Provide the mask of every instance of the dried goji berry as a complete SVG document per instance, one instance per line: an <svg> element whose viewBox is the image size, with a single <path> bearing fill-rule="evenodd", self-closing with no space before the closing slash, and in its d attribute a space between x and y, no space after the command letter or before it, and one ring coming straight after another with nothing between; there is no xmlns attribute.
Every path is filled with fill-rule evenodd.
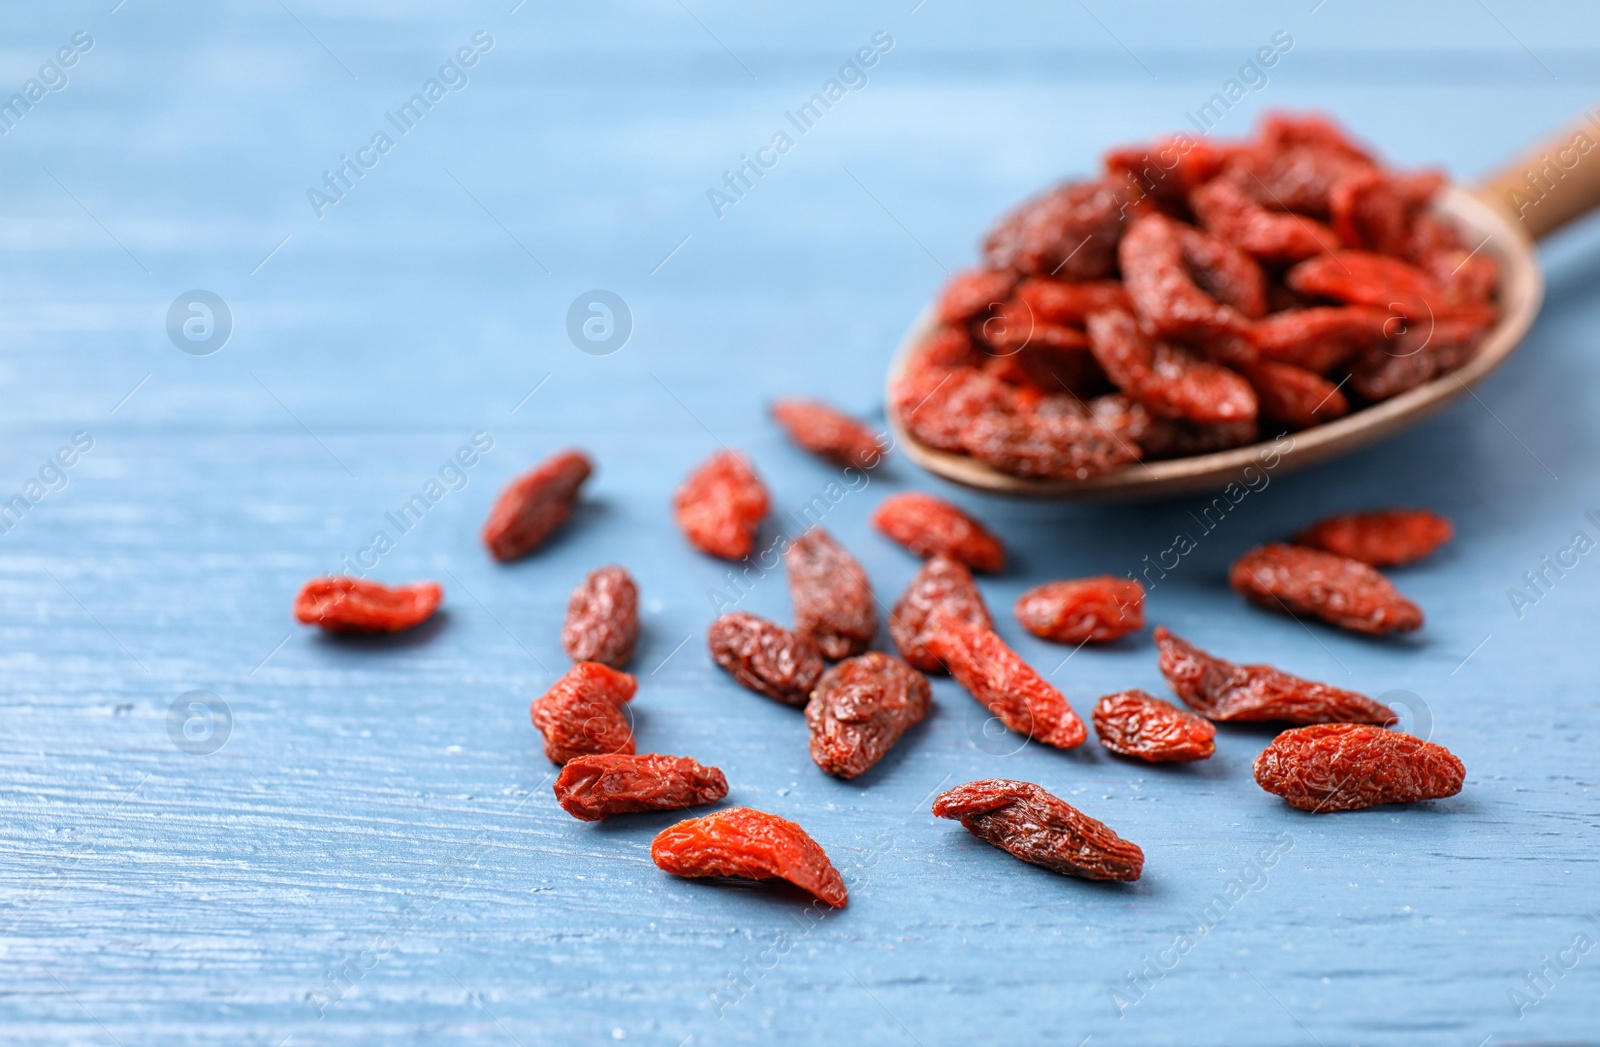
<svg viewBox="0 0 1600 1047"><path fill-rule="evenodd" d="M790 544L784 556L795 613L796 631L811 640L827 658L835 660L859 654L869 646L876 631L875 601L869 580L858 562L820 526L814 526Z"/></svg>
<svg viewBox="0 0 1600 1047"><path fill-rule="evenodd" d="M826 667L822 654L810 640L755 615L736 611L720 616L708 629L707 640L712 658L742 686L787 705L804 706Z"/></svg>
<svg viewBox="0 0 1600 1047"><path fill-rule="evenodd" d="M1081 340L1081 345L1070 348L1034 343L1023 345L1008 355L992 356L984 361L983 371L1009 385L1024 387L1045 395L1069 395L1076 398L1093 397L1109 389L1109 383L1097 362L1089 352L1087 335L1074 328L1056 327L1057 331L1071 331L1074 339Z"/></svg>
<svg viewBox="0 0 1600 1047"><path fill-rule="evenodd" d="M1104 156L1107 172L1122 174L1140 190L1172 206L1180 205L1195 187L1215 177L1248 148L1246 143L1197 138L1180 134L1143 147L1138 146L1113 148Z"/></svg>
<svg viewBox="0 0 1600 1047"><path fill-rule="evenodd" d="M927 650L926 643L935 613L954 617L984 629L992 629L992 620L971 574L966 566L943 555L935 555L924 563L889 616L889 632L902 657L913 667L924 672L946 672L944 664Z"/></svg>
<svg viewBox="0 0 1600 1047"><path fill-rule="evenodd" d="M875 468L883 455L873 434L865 425L825 404L811 400L788 399L775 402L770 412L797 445L837 464L862 468Z"/></svg>
<svg viewBox="0 0 1600 1047"><path fill-rule="evenodd" d="M1243 367L1243 371L1255 390L1258 398L1261 414L1292 429L1300 429L1336 419L1348 413L1350 404L1338 385L1309 370L1276 361L1263 359Z"/></svg>
<svg viewBox="0 0 1600 1047"><path fill-rule="evenodd" d="M336 633L367 633L403 631L421 624L431 617L442 600L443 591L440 585L430 582L394 587L346 576L334 576L309 580L297 595L293 611L297 620Z"/></svg>
<svg viewBox="0 0 1600 1047"><path fill-rule="evenodd" d="M1494 293L1499 283L1498 265L1487 252L1469 248L1452 225L1433 214L1422 212L1414 216L1406 253L1408 259L1444 286L1448 295L1457 300L1487 301Z"/></svg>
<svg viewBox="0 0 1600 1047"><path fill-rule="evenodd" d="M1159 652L1159 668L1173 690L1185 703L1210 720L1241 722L1282 722L1298 724L1353 722L1388 725L1399 721L1391 709L1364 695L1296 677L1266 665L1239 665L1217 658L1158 626L1154 634Z"/></svg>
<svg viewBox="0 0 1600 1047"><path fill-rule="evenodd" d="M1184 419L1203 424L1237 421L1254 418L1258 408L1257 396L1247 380L1234 371L1172 345L1146 337L1133 317L1122 312L1108 311L1093 315L1087 323L1093 354L1116 386L1158 416Z"/></svg>
<svg viewBox="0 0 1600 1047"><path fill-rule="evenodd" d="M932 448L948 451L964 451L967 433L974 419L991 412L1004 413L1017 409L1017 393L1001 380L974 368L960 367L919 371L909 375L895 386L895 408L898 419L916 439Z"/></svg>
<svg viewBox="0 0 1600 1047"><path fill-rule="evenodd" d="M1419 629L1424 621L1421 609L1401 595L1390 582L1368 564L1321 550L1281 544L1270 544L1252 549L1234 563L1230 571L1230 585L1241 595L1260 606L1283 613L1311 615L1345 629L1372 635Z"/></svg>
<svg viewBox="0 0 1600 1047"><path fill-rule="evenodd" d="M1088 350L1089 344L1086 334L1077 327L1048 320L1037 316L1026 302L1015 299L1004 303L980 324L975 325L975 333L997 355L1008 356L1030 346L1066 353Z"/></svg>
<svg viewBox="0 0 1600 1047"><path fill-rule="evenodd" d="M1093 313L1110 309L1131 311L1132 306L1125 289L1118 280L1071 281L1031 276L1018 284L1015 293L1016 300L1028 306L1037 319L1044 322L1081 327Z"/></svg>
<svg viewBox="0 0 1600 1047"><path fill-rule="evenodd" d="M1109 642L1143 628L1143 589L1137 581L1111 576L1099 576L1084 579L1052 581L1032 588L1022 594L1013 606L1016 619L1027 631L1040 638L1063 644L1078 645L1089 642Z"/></svg>
<svg viewBox="0 0 1600 1047"><path fill-rule="evenodd" d="M696 548L711 555L734 561L742 560L752 551L758 529L769 508L768 493L749 462L740 454L726 450L716 454L689 476L678 490L675 499L675 512L678 525Z"/></svg>
<svg viewBox="0 0 1600 1047"><path fill-rule="evenodd" d="M616 669L624 668L632 657L638 634L638 591L635 583L624 567L608 565L590 573L571 595L562 632L562 647L574 662L598 662Z"/></svg>
<svg viewBox="0 0 1600 1047"><path fill-rule="evenodd" d="M1211 297L1252 319L1260 319L1267 311L1266 279L1261 267L1254 257L1238 246L1220 238L1189 227L1181 227L1182 255L1185 267L1197 286Z"/></svg>
<svg viewBox="0 0 1600 1047"><path fill-rule="evenodd" d="M1294 539L1296 544L1320 549L1376 566L1397 566L1425 558L1453 537L1454 529L1450 520L1438 514L1424 510L1392 509L1342 514L1319 520L1297 534Z"/></svg>
<svg viewBox="0 0 1600 1047"><path fill-rule="evenodd" d="M1069 279L1094 279L1109 276L1116 266L1116 249L1125 219L1122 194L1111 181L1091 181L1063 185L1022 205L999 223L989 235L984 247L986 264L992 269L1012 269L1028 275L1058 276Z"/></svg>
<svg viewBox="0 0 1600 1047"><path fill-rule="evenodd" d="M974 835L1022 860L1062 874L1093 880L1136 881L1141 875L1144 858L1141 848L1122 838L1103 823L1079 811L1036 784L1002 779L972 781L943 793L935 800L932 810L936 817L957 819Z"/></svg>
<svg viewBox="0 0 1600 1047"><path fill-rule="evenodd" d="M1140 458L1138 446L1110 431L1084 414L1031 412L1007 415L991 413L974 420L966 435L965 447L971 456L1012 475L1049 479L1082 480L1112 472Z"/></svg>
<svg viewBox="0 0 1600 1047"><path fill-rule="evenodd" d="M1000 541L975 519L948 503L928 495L917 493L902 493L884 500L873 514L871 522L880 532L918 556L945 555L981 572L997 572L1004 567L1005 551Z"/></svg>
<svg viewBox="0 0 1600 1047"><path fill-rule="evenodd" d="M845 883L821 847L796 822L746 807L734 807L672 825L653 838L651 857L661 870L683 877L727 876L759 879L782 878L834 907L843 907L849 898Z"/></svg>
<svg viewBox="0 0 1600 1047"><path fill-rule="evenodd" d="M1271 210L1255 199L1248 191L1248 178L1218 177L1196 189L1189 199L1196 216L1213 236L1235 244L1256 257L1273 262L1297 261L1341 246L1338 237L1327 226L1303 215Z"/></svg>
<svg viewBox="0 0 1600 1047"><path fill-rule="evenodd" d="M632 754L635 750L631 728L620 709L636 692L637 682L633 676L598 663L585 662L573 666L542 696L529 704L532 723L543 734L546 757L554 763L562 764L577 756L586 755Z"/></svg>
<svg viewBox="0 0 1600 1047"><path fill-rule="evenodd" d="M483 540L493 556L503 562L519 558L535 550L570 517L582 485L593 472L592 464L582 452L571 450L556 454L531 471L519 477L504 489L491 511L482 531Z"/></svg>
<svg viewBox="0 0 1600 1047"><path fill-rule="evenodd" d="M1082 743L1088 734L1083 723L1062 694L1031 667L993 631L935 611L924 646L977 701L1014 732L1058 748L1072 748Z"/></svg>
<svg viewBox="0 0 1600 1047"><path fill-rule="evenodd" d="M1298 292L1355 304L1390 309L1409 320L1425 322L1449 313L1443 289L1427 274L1401 259L1365 251L1344 250L1311 258L1296 265L1285 274L1285 283Z"/></svg>
<svg viewBox="0 0 1600 1047"><path fill-rule="evenodd" d="M1215 727L1210 721L1158 699L1141 690L1133 689L1101 697L1091 715L1100 744L1113 753L1152 762L1187 762L1209 758L1215 752Z"/></svg>
<svg viewBox="0 0 1600 1047"><path fill-rule="evenodd" d="M554 784L554 792L562 808L577 819L594 821L625 813L672 810L714 802L726 796L729 786L721 769L704 766L691 758L654 754L632 755L620 754L577 756L565 763Z"/></svg>
<svg viewBox="0 0 1600 1047"><path fill-rule="evenodd" d="M962 324L986 313L1007 300L1018 280L1017 272L1006 269L994 270L971 270L955 274L946 285L937 308L937 313L941 322L950 325Z"/></svg>
<svg viewBox="0 0 1600 1047"><path fill-rule="evenodd" d="M1359 354L1385 344L1388 327L1394 318L1386 310L1365 306L1324 307L1291 309L1271 315L1254 324L1251 336L1261 356L1323 374Z"/></svg>
<svg viewBox="0 0 1600 1047"><path fill-rule="evenodd" d="M845 660L828 671L817 684L804 711L811 734L810 751L813 761L827 774L847 779L857 777L873 767L911 727L923 720L930 704L930 686L924 675L890 656L875 651Z"/></svg>
<svg viewBox="0 0 1600 1047"><path fill-rule="evenodd" d="M1245 339L1251 320L1238 310L1215 299L1197 284L1188 268L1184 245L1197 231L1162 215L1149 215L1133 221L1122 240L1118 252L1125 286L1140 318L1150 324L1158 335L1183 339L1211 347Z"/></svg>
<svg viewBox="0 0 1600 1047"><path fill-rule="evenodd" d="M1277 736L1257 757L1252 768L1256 780L1265 790L1286 800L1291 806L1316 813L1356 810L1384 804L1410 803L1453 796L1462 790L1465 772L1463 763L1445 747L1397 732L1356 723L1331 723L1285 731Z"/></svg>

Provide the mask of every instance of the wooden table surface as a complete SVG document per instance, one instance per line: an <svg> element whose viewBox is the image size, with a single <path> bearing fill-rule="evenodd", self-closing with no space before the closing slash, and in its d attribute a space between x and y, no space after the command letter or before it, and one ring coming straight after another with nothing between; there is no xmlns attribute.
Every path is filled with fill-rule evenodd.
<svg viewBox="0 0 1600 1047"><path fill-rule="evenodd" d="M786 444L764 415L772 396L810 393L882 422L881 376L899 333L1000 210L1054 179L1089 169L1104 146L1177 128L1281 30L1294 44L1215 130L1239 134L1264 107L1327 108L1399 163L1441 163L1468 180L1600 97L1600 22L1585 4L1251 5L826 2L775 10L729 2L412 4L71 2L6 11L0 96L32 91L0 135L0 496L24 496L0 538L0 1041L7 1044L788 1043L1302 1044L1600 1042L1600 712L1595 625L1600 605L1600 233L1580 227L1546 246L1549 303L1522 351L1473 397L1375 451L1270 483L1221 514L1206 499L1108 508L989 500L946 488L899 459L853 484ZM670 521L670 492L720 442L751 453L775 498L768 543L821 495L825 522L892 601L916 566L865 522L889 491L936 490L986 518L1015 550L1011 566L983 586L1004 634L1087 714L1099 694L1136 685L1164 695L1148 633L1075 656L1021 633L1006 609L1043 578L1137 571L1186 534L1196 547L1150 589L1148 616L1216 652L1382 696L1466 762L1467 788L1446 802L1331 816L1300 815L1254 785L1249 764L1270 733L1226 728L1211 762L1165 770L998 737L953 682L935 681L935 712L865 779L837 782L809 763L801 717L741 690L711 665L702 637L719 604L788 619L782 572L729 583L727 566L689 551ZM819 920L795 891L673 880L650 864L648 844L670 815L581 824L558 809L527 706L566 664L557 637L567 592L586 571L611 560L629 566L644 592L634 726L643 749L692 755L727 771L734 801L800 820L829 851L852 887L850 907ZM1376 643L1247 608L1224 585L1232 558L1327 511L1400 503L1431 506L1457 521L1455 544L1396 578L1429 615L1420 634ZM1091 885L1018 863L927 811L940 788L995 775L1040 782L1145 847L1146 876L1134 885ZM378 579L442 581L447 610L415 635L334 642L293 625L288 608L301 581L353 562ZM488 560L476 534L499 485L548 453L575 443L599 463L575 523L538 556L509 567ZM620 349L568 336L568 314L594 289L621 297L632 329ZM864 47L874 65L803 133L788 118ZM793 142L732 204L710 195L781 131ZM182 330L196 289L225 302L228 321ZM467 469L450 465L474 438L489 448Z"/></svg>

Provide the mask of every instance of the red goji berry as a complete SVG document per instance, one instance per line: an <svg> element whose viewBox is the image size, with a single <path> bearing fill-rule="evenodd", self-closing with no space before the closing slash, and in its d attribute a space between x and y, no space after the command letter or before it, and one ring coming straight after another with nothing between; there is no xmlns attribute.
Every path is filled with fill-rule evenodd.
<svg viewBox="0 0 1600 1047"><path fill-rule="evenodd" d="M975 519L948 503L928 495L917 493L905 493L892 496L879 505L871 519L872 524L882 533L918 556L945 555L979 572L998 572L1004 567L1005 551L1000 541Z"/></svg>
<svg viewBox="0 0 1600 1047"><path fill-rule="evenodd" d="M1234 371L1165 342L1150 340L1140 331L1136 319L1125 313L1110 311L1094 314L1087 323L1093 354L1116 386L1156 415L1208 424L1254 419L1258 409L1257 395L1247 380Z"/></svg>
<svg viewBox="0 0 1600 1047"><path fill-rule="evenodd" d="M1256 392L1261 414L1292 429L1300 429L1336 419L1348 413L1349 403L1337 384L1326 380L1314 372L1289 364L1263 359L1243 367L1243 371Z"/></svg>
<svg viewBox="0 0 1600 1047"><path fill-rule="evenodd" d="M633 697L638 683L633 676L597 663L579 663L571 668L542 696L530 704L530 719L543 736L546 756L554 763L563 764L576 756L589 755L631 754L635 752L632 731L620 708Z"/></svg>
<svg viewBox="0 0 1600 1047"><path fill-rule="evenodd" d="M768 492L746 458L732 451L722 451L704 463L685 480L675 495L675 513L678 524L693 546L708 554L732 561L743 560L752 550L760 524L767 514L769 506Z"/></svg>
<svg viewBox="0 0 1600 1047"><path fill-rule="evenodd" d="M883 758L906 731L921 721L929 708L931 691L928 681L920 672L881 652L871 652L839 662L817 684L804 711L811 734L810 751L813 760L825 773L849 780L863 774Z"/></svg>
<svg viewBox="0 0 1600 1047"><path fill-rule="evenodd" d="M1357 810L1384 804L1417 802L1457 795L1464 784L1465 769L1461 761L1445 747L1401 733L1361 724L1331 723L1281 732L1257 757L1253 766L1254 777L1263 789L1286 800L1291 806L1316 813Z"/></svg>
<svg viewBox="0 0 1600 1047"><path fill-rule="evenodd" d="M493 556L503 562L517 559L535 550L570 517L582 485L593 472L592 464L582 452L571 450L556 454L506 487L497 500L483 529L483 540Z"/></svg>
<svg viewBox="0 0 1600 1047"><path fill-rule="evenodd" d="M1136 881L1141 876L1144 859L1142 848L1122 838L1103 823L1087 815L1035 784L1001 779L973 781L943 793L934 801L933 812L939 818L958 819L969 832L1022 860L1065 875L1094 880Z"/></svg>
<svg viewBox="0 0 1600 1047"><path fill-rule="evenodd" d="M662 871L685 877L727 876L759 879L782 878L834 907L843 907L849 900L846 885L822 848L795 822L750 808L734 807L672 825L653 838L651 857Z"/></svg>
<svg viewBox="0 0 1600 1047"><path fill-rule="evenodd" d="M440 585L430 582L394 587L345 576L314 579L306 583L297 596L294 607L295 619L305 624L317 625L331 633L370 633L402 631L420 625L433 615L442 599L443 591Z"/></svg>
<svg viewBox="0 0 1600 1047"><path fill-rule="evenodd" d="M1319 549L1376 566L1398 566L1425 558L1453 538L1454 528L1449 519L1425 510L1391 509L1342 514L1319 520L1297 534L1294 539L1296 544Z"/></svg>
<svg viewBox="0 0 1600 1047"><path fill-rule="evenodd" d="M1292 615L1308 614L1345 629L1370 635L1419 629L1423 622L1422 610L1401 595L1391 583L1369 565L1353 559L1315 549L1271 543L1249 551L1231 566L1229 580L1236 592L1264 608Z"/></svg>
<svg viewBox="0 0 1600 1047"><path fill-rule="evenodd" d="M1074 748L1087 737L1086 728L1061 692L1037 673L993 631L969 623L957 617L935 612L925 647L974 698L1013 732L1058 748Z"/></svg>
<svg viewBox="0 0 1600 1047"><path fill-rule="evenodd" d="M875 601L869 580L858 562L820 526L814 526L792 542L784 555L796 620L796 631L811 640L826 657L835 660L859 654L869 646L876 631Z"/></svg>
<svg viewBox="0 0 1600 1047"><path fill-rule="evenodd" d="M1266 665L1239 665L1217 658L1158 626L1153 634L1159 651L1159 668L1176 694L1193 709L1212 721L1309 723L1358 722L1387 726L1399 720L1390 708L1364 695L1293 676Z"/></svg>
<svg viewBox="0 0 1600 1047"><path fill-rule="evenodd" d="M913 667L924 672L947 672L943 663L929 652L926 646L935 614L949 615L984 629L992 629L992 620L968 568L959 562L942 555L935 555L925 562L889 615L889 632L902 657Z"/></svg>
<svg viewBox="0 0 1600 1047"><path fill-rule="evenodd" d="M1141 690L1134 689L1103 696L1093 710L1092 719L1100 744L1113 753L1152 762L1187 762L1209 758L1215 752L1215 728L1210 721L1158 699Z"/></svg>
<svg viewBox="0 0 1600 1047"><path fill-rule="evenodd" d="M576 818L590 822L620 814L680 809L723 799L729 790L722 770L705 766L690 758L655 754L617 754L576 756L565 763L552 788L562 808Z"/></svg>
<svg viewBox="0 0 1600 1047"><path fill-rule="evenodd" d="M1027 631L1040 638L1063 644L1078 645L1089 642L1109 642L1143 628L1143 589L1136 581L1110 576L1100 576L1085 579L1053 581L1031 588L1020 596L1013 607L1018 621Z"/></svg>
<svg viewBox="0 0 1600 1047"><path fill-rule="evenodd" d="M1125 221L1124 198L1116 184L1109 180L1065 184L1023 204L1000 222L989 235L984 246L985 260L990 269L1011 269L1029 275L1057 276L1069 279L1094 279L1109 276L1116 267L1116 247Z"/></svg>
<svg viewBox="0 0 1600 1047"><path fill-rule="evenodd" d="M708 646L714 660L739 683L748 689L790 706L804 706L826 667L822 654L809 639L746 612L729 612L713 622L707 633Z"/></svg>
<svg viewBox="0 0 1600 1047"><path fill-rule="evenodd" d="M863 424L825 404L815 401L796 399L775 401L770 412L797 445L836 464L867 469L876 467L883 455L872 432Z"/></svg>
<svg viewBox="0 0 1600 1047"><path fill-rule="evenodd" d="M571 595L562 632L562 647L574 662L598 662L616 669L624 668L632 658L638 634L638 592L635 582L625 569L616 565L608 565L590 573Z"/></svg>
<svg viewBox="0 0 1600 1047"><path fill-rule="evenodd" d="M996 270L971 270L955 274L946 285L937 308L938 317L943 323L954 326L981 316L1007 300L1018 280L1017 272L1006 269Z"/></svg>

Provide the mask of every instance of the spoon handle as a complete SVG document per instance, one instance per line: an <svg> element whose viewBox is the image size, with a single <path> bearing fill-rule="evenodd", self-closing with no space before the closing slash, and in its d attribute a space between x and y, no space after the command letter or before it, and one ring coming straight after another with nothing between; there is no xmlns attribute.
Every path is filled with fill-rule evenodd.
<svg viewBox="0 0 1600 1047"><path fill-rule="evenodd" d="M1523 153L1473 189L1474 194L1522 227L1531 239L1539 239L1600 206L1600 106L1583 113L1575 123Z"/></svg>

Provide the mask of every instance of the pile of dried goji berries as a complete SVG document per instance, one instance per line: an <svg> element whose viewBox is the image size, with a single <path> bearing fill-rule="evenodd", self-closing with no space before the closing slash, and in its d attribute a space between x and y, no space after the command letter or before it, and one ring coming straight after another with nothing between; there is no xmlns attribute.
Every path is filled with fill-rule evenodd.
<svg viewBox="0 0 1600 1047"><path fill-rule="evenodd" d="M1324 118L1266 116L1253 140L1216 142L1183 136L1108 153L1101 178L1055 187L1003 218L984 243L984 268L955 275L937 304L939 330L916 350L895 382L891 408L906 431L931 449L966 454L1014 476L1072 480L1099 476L1138 461L1209 453L1326 422L1421 385L1466 363L1496 320L1497 265L1429 207L1445 180L1438 172L1395 173Z"/></svg>
<svg viewBox="0 0 1600 1047"><path fill-rule="evenodd" d="M926 494L904 492L881 501L871 517L875 529L925 562L886 616L893 654L875 649L880 603L860 562L820 525L779 541L794 610L793 629L742 611L723 614L705 636L712 660L750 691L802 712L812 760L822 772L849 780L869 773L933 705L928 674L947 673L1001 724L1027 739L1065 750L1084 744L1091 732L1062 693L1001 638L973 574L1001 572L1008 554L999 536L955 506ZM1134 688L1101 697L1090 719L1101 746L1120 757L1163 764L1209 759L1215 751L1216 723L1275 723L1287 726L1257 757L1253 772L1260 787L1307 811L1340 811L1453 796L1464 784L1462 763L1441 746L1388 729L1399 720L1391 709L1366 695L1301 678L1266 665L1241 665L1213 656L1158 625L1154 632L1160 672L1187 709ZM529 707L547 759L561 767L553 791L562 809L582 821L717 803L730 793L725 772L682 755L639 752L629 710L640 684L627 670L639 636L639 588L625 568L608 564L591 572L572 592L559 640L575 664ZM1232 568L1233 587L1257 604L1368 634L1419 627L1422 613L1374 568L1399 566L1427 556L1453 536L1449 520L1417 509L1330 516L1282 543L1251 549ZM1034 783L994 779L962 784L934 798L932 815L958 820L971 833L1024 861L1086 879L1138 880L1146 860L1142 848ZM660 869L678 875L785 879L832 906L847 904L848 887L820 844L795 822L744 806L678 822L655 836L650 853ZM735 562L750 556L771 500L749 459L726 448L691 472L674 499L677 524L694 548ZM1038 638L1074 648L1117 640L1144 628L1144 589L1132 578L1098 577L1044 581L1021 594L1012 611L1019 626ZM565 450L509 484L492 510L482 538L492 556L505 561L532 554L570 518L593 466L582 452ZM309 581L294 605L298 619L333 632L394 632L426 622L443 598L432 582L394 588L341 576ZM774 417L796 443L836 465L872 470L885 452L867 428L821 403L791 400L774 406Z"/></svg>

